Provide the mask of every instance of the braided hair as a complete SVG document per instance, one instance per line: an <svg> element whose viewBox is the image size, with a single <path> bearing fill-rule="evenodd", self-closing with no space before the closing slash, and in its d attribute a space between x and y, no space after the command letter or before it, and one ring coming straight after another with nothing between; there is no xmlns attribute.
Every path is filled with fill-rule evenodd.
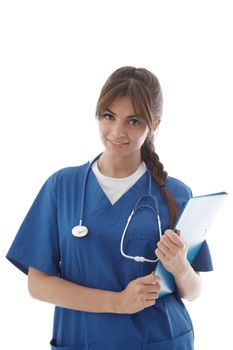
<svg viewBox="0 0 233 350"><path fill-rule="evenodd" d="M156 76L145 68L137 68L129 66L125 66L118 69L112 73L105 83L101 91L96 108L96 116L100 116L106 108L107 108L117 99L123 97L128 97L131 101L136 113L142 116L145 120L149 128L150 134L146 139L141 148L141 157L150 171L153 179L160 188L162 195L168 206L170 220L169 221L169 227L173 228L178 216L178 207L174 198L165 185L168 175L160 161L159 157L155 151L153 133L153 124L157 118L161 119L162 115L163 98L160 83Z"/></svg>

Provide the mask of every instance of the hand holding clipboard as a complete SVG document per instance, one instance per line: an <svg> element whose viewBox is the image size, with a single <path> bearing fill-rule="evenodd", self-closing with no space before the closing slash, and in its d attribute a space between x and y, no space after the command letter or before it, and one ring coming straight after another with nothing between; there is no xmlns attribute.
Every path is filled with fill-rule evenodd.
<svg viewBox="0 0 233 350"><path fill-rule="evenodd" d="M182 239L185 241L188 249L187 254L187 258L190 263L192 263L202 245L211 226L215 218L227 195L226 191L202 196L191 197L186 204L173 230L180 230ZM155 274L160 276L161 280L161 289L159 298L175 291L176 287L174 279L171 273L170 273L165 269L159 260L155 269Z"/></svg>

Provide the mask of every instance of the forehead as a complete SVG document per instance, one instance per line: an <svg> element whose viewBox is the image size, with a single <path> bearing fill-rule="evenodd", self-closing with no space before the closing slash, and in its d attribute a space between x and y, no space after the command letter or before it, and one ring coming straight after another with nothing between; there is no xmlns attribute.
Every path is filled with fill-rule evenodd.
<svg viewBox="0 0 233 350"><path fill-rule="evenodd" d="M120 97L113 101L107 108L108 108L113 112L116 114L129 115L135 115L137 114L133 105L129 97L125 96L126 97Z"/></svg>

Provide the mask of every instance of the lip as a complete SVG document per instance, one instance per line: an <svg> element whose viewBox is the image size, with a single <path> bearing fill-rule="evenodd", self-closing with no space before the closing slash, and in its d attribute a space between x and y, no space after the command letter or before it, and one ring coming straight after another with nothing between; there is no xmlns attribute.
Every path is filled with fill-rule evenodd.
<svg viewBox="0 0 233 350"><path fill-rule="evenodd" d="M129 145L129 142L116 140L108 139L107 139L109 143L110 143L114 150L115 149L123 149Z"/></svg>
<svg viewBox="0 0 233 350"><path fill-rule="evenodd" d="M116 140L112 140L108 139L108 141L112 143L114 145L120 146L123 145L121 146L129 144L129 142Z"/></svg>

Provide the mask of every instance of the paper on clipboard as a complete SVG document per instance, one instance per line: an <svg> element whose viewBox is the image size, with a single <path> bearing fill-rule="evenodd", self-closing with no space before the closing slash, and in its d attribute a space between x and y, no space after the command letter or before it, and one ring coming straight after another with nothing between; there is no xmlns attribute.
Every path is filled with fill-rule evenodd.
<svg viewBox="0 0 233 350"><path fill-rule="evenodd" d="M226 191L207 195L192 197L189 199L176 223L174 230L181 230L181 236L186 243L188 248L187 257L188 260L191 264L194 259L206 237L207 233L211 226L215 218L227 195ZM176 290L176 287L174 279L171 273L170 273L165 269L159 260L155 269L155 274L159 275L161 279L161 288L159 296L160 297L164 296Z"/></svg>

